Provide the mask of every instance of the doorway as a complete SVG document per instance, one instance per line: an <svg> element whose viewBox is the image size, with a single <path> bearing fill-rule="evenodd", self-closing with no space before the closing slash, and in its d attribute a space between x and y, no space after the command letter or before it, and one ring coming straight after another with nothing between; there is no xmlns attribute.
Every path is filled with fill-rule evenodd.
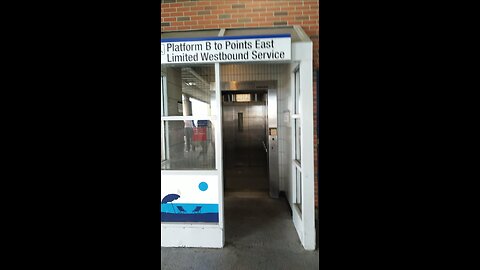
<svg viewBox="0 0 480 270"><path fill-rule="evenodd" d="M222 91L223 117L223 138L224 160L224 184L225 192L268 192L269 188L267 147L268 143L267 136L267 89L262 90L249 90L227 91Z"/></svg>

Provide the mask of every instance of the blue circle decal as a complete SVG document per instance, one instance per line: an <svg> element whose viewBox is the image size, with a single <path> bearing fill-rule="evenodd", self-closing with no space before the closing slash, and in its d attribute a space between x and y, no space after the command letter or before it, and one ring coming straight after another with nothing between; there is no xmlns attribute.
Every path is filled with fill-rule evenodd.
<svg viewBox="0 0 480 270"><path fill-rule="evenodd" d="M202 191L206 191L208 188L208 184L205 182L201 182L199 185L199 189Z"/></svg>

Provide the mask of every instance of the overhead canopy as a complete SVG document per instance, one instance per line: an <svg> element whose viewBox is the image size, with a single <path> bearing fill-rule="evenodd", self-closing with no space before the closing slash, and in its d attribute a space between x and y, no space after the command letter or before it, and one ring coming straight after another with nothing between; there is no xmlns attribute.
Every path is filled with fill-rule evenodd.
<svg viewBox="0 0 480 270"><path fill-rule="evenodd" d="M291 42L304 42L311 41L310 39L303 30L300 26L280 26L278 27L248 28L225 28L219 29L197 30L166 32L161 32L161 38L188 38L211 37L244 36L251 35L260 35L283 34L291 34Z"/></svg>
<svg viewBox="0 0 480 270"><path fill-rule="evenodd" d="M277 27L247 28L225 28L219 29L197 30L166 32L161 33L161 39L167 39L186 38L184 39L195 38L223 37L236 36L234 37L249 36L274 35L279 34L289 34L292 42L311 42L310 38L308 37L300 26L281 26ZM180 65L175 67L181 71L182 93L186 95L207 103L210 103L210 92L215 90L212 84L215 80L214 75L214 68L210 65L197 65L188 67ZM167 67L162 65L162 73L166 72Z"/></svg>

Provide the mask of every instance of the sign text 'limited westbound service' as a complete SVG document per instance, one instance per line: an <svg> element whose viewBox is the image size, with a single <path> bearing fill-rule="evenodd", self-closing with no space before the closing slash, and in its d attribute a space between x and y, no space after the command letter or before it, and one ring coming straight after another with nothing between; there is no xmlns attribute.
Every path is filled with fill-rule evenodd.
<svg viewBox="0 0 480 270"><path fill-rule="evenodd" d="M254 37L233 39L231 36L229 39L219 39L191 41L171 40L167 39L161 41L161 60L162 64L199 63L230 62L268 61L283 61L291 59L291 39L289 36L283 37L260 37Z"/></svg>

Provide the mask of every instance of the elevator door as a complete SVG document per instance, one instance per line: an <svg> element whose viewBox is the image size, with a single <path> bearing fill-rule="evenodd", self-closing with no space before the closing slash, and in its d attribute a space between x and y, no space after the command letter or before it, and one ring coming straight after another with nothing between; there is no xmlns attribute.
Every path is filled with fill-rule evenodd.
<svg viewBox="0 0 480 270"><path fill-rule="evenodd" d="M225 191L257 191L268 192L269 188L268 175L268 165L266 149L267 139L267 110L265 101L256 101L252 102L223 102L223 138L224 160Z"/></svg>

